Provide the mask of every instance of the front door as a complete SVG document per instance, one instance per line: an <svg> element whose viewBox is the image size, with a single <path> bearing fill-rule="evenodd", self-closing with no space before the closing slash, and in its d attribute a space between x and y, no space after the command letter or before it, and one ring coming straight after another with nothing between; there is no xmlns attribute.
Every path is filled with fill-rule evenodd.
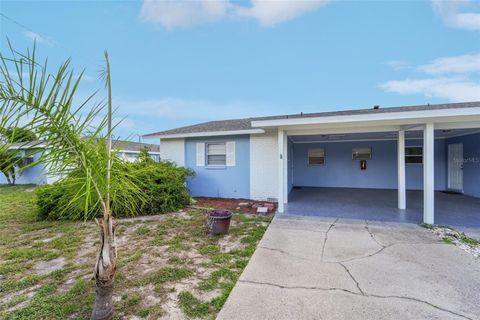
<svg viewBox="0 0 480 320"><path fill-rule="evenodd" d="M463 192L463 146L462 142L457 144L449 144L448 147L448 189L459 192Z"/></svg>

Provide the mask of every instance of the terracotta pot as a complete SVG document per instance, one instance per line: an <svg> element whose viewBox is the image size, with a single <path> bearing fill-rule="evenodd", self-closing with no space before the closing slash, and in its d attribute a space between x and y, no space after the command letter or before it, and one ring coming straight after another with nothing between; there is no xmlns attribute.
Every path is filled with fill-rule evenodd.
<svg viewBox="0 0 480 320"><path fill-rule="evenodd" d="M207 214L209 233L213 235L226 234L229 230L232 214L229 210L221 209L217 209L209 212Z"/></svg>

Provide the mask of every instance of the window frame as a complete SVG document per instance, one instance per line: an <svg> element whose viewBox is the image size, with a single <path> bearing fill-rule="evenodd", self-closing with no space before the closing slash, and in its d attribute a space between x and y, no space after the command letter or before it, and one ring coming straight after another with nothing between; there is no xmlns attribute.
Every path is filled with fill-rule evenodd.
<svg viewBox="0 0 480 320"><path fill-rule="evenodd" d="M25 166L31 165L35 160L33 156L27 156L22 159L22 165Z"/></svg>
<svg viewBox="0 0 480 320"><path fill-rule="evenodd" d="M227 142L225 141L218 141L214 142L206 142L205 145L205 163L206 167L215 168L223 168L227 166L227 145L226 147ZM224 164L210 164L209 161L209 155L210 157L209 150L209 146L211 145L223 145L224 147ZM220 155L218 154L213 154L216 155Z"/></svg>
<svg viewBox="0 0 480 320"><path fill-rule="evenodd" d="M312 148L307 150L307 166L325 166L326 164L326 153L325 148ZM313 151L317 151L320 150L323 152L323 163L310 163L310 152Z"/></svg>
<svg viewBox="0 0 480 320"><path fill-rule="evenodd" d="M415 146L405 146L405 151L404 149L405 155L405 164L408 165L423 165L424 159L424 147L421 145L417 145ZM407 155L407 149L411 148L420 148L421 150L421 155ZM407 162L407 158L411 158L412 157L416 157L421 158L421 162Z"/></svg>
<svg viewBox="0 0 480 320"><path fill-rule="evenodd" d="M373 155L372 147L354 147L356 148L352 148L351 154L352 156L352 160L356 161L367 160L372 160ZM368 158L360 157L362 158L357 158L356 159L354 150L360 150L363 149L368 149L369 151L369 156Z"/></svg>

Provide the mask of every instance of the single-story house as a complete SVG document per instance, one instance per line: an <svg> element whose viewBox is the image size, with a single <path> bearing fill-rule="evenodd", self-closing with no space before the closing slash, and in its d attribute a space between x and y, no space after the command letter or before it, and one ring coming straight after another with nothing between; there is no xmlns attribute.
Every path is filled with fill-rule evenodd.
<svg viewBox="0 0 480 320"><path fill-rule="evenodd" d="M366 109L313 113L305 113L207 122L144 135L143 137L160 139L162 158L190 168L196 172L196 176L189 180L188 185L193 196L254 199L278 201L278 212L312 211L321 210L324 206L332 212L336 210L353 211L364 205L365 212L382 211L379 215L389 212L399 217L420 212L419 219L427 223L435 222L435 197L442 201L438 206L439 211L445 208L443 201L450 201L449 193L457 193L469 201L457 200L461 203L480 204L480 102L465 102L444 104L391 107L374 107ZM473 219L480 219L480 205L470 210L478 213Z"/></svg>
<svg viewBox="0 0 480 320"><path fill-rule="evenodd" d="M160 146L157 144L150 144L135 142L120 140L113 140L112 143L113 148L116 149L121 157L128 161L136 161L141 150L147 149L153 160L160 161ZM45 165L36 165L20 171L18 172L16 182L18 184L50 184L58 180L58 177L53 175L48 174L48 171ZM9 149L20 149L25 158L23 160L24 164L29 164L37 160L40 155L41 154L34 151L48 148L46 141L33 141L26 143L14 143L10 145ZM0 172L0 184L7 184L7 180L4 174Z"/></svg>

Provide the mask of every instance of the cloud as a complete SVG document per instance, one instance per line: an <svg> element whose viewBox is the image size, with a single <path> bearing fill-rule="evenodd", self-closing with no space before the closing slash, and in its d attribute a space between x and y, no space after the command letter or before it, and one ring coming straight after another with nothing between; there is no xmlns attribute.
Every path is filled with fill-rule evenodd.
<svg viewBox="0 0 480 320"><path fill-rule="evenodd" d="M381 84L380 87L385 91L404 95L413 94L420 94L430 98L442 98L454 102L480 100L480 81L476 75L480 72L480 53L478 54L463 55L452 57L444 57L435 59L429 63L424 65L418 66L415 70L424 74L422 78L410 78L402 80L394 80Z"/></svg>
<svg viewBox="0 0 480 320"><path fill-rule="evenodd" d="M429 78L425 79L412 79L389 81L381 85L381 88L388 92L392 92L400 94L421 94L426 97L437 98L443 98L453 102L473 101L480 100L480 83L475 82L460 78Z"/></svg>
<svg viewBox="0 0 480 320"><path fill-rule="evenodd" d="M157 23L168 29L171 29L177 27L186 27L198 24L211 22L225 18L228 9L230 5L227 0L207 1L201 1L197 0L191 1L159 0L144 0L141 10L141 18L148 22Z"/></svg>
<svg viewBox="0 0 480 320"><path fill-rule="evenodd" d="M32 41L34 41L38 44L47 44L51 45L53 42L50 38L46 37L32 31L24 31L23 33L26 38Z"/></svg>
<svg viewBox="0 0 480 320"><path fill-rule="evenodd" d="M444 23L452 27L473 31L480 31L480 5L476 2L469 0L458 0L454 1L436 0L432 0L432 6L435 13L440 16ZM467 11L468 10L473 10L473 12Z"/></svg>
<svg viewBox="0 0 480 320"><path fill-rule="evenodd" d="M259 21L260 24L267 26L273 26L286 21L290 20L314 10L330 2L326 0L283 1L261 0L251 0L251 7L243 8L239 7L237 13L239 16L252 17Z"/></svg>
<svg viewBox="0 0 480 320"><path fill-rule="evenodd" d="M430 63L419 67L418 70L431 75L447 74L451 73L460 74L480 72L480 53L476 54L464 55L453 57L449 57L439 58L434 60Z"/></svg>
<svg viewBox="0 0 480 320"><path fill-rule="evenodd" d="M177 0L144 0L141 9L141 18L145 21L158 24L168 29L172 29L178 27L187 27L200 24L216 22L222 20L238 20L252 18L258 21L261 25L268 26L273 26L292 19L325 5L330 0L305 0L301 1L289 0L251 0L248 6L238 4L231 0Z"/></svg>

